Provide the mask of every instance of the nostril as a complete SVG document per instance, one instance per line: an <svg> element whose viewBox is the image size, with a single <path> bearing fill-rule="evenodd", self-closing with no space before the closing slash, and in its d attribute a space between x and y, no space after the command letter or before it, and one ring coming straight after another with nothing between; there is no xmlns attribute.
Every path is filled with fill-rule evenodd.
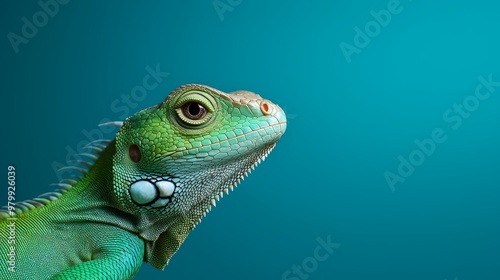
<svg viewBox="0 0 500 280"><path fill-rule="evenodd" d="M272 110L271 104L270 103L266 101L262 101L260 105L260 108L263 114L267 115L271 114Z"/></svg>

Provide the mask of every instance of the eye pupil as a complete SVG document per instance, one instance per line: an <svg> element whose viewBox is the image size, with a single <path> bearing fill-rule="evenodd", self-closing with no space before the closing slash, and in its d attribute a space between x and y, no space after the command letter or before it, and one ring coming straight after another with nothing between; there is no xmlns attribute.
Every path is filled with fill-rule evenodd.
<svg viewBox="0 0 500 280"><path fill-rule="evenodd" d="M139 148L136 144L132 144L129 148L129 156L132 161L137 163L138 162L140 161L142 156Z"/></svg>
<svg viewBox="0 0 500 280"><path fill-rule="evenodd" d="M200 105L196 103L192 102L194 103L189 103L188 107L188 111L191 115L195 116L199 114L201 110Z"/></svg>
<svg viewBox="0 0 500 280"><path fill-rule="evenodd" d="M207 113L207 109L202 105L200 103L194 102L189 102L182 106L182 111L185 117L186 117L191 120L199 120L203 118L204 118Z"/></svg>

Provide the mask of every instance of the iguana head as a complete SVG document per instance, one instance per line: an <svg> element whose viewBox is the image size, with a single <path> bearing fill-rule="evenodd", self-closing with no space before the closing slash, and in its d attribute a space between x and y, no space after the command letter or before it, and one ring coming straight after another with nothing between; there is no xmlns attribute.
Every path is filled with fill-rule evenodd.
<svg viewBox="0 0 500 280"><path fill-rule="evenodd" d="M116 152L113 158L113 190L121 209L138 217L137 225L139 233L146 241L146 261L159 268L163 268L188 234L224 193L228 193L246 174L268 155L285 131L286 127L286 117L282 109L268 100L262 99L259 95L246 91L239 91L228 94L206 86L193 84L181 87L173 91L162 103L139 112L128 118L124 123L116 137Z"/></svg>

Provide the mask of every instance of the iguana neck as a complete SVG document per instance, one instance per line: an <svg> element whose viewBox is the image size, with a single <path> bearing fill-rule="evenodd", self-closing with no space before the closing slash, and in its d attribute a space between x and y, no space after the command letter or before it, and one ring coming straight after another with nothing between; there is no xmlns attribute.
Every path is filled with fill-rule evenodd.
<svg viewBox="0 0 500 280"><path fill-rule="evenodd" d="M153 215L148 215L141 213L133 213L122 207L120 203L114 195L113 182L113 156L115 153L115 141L112 141L105 149L95 163L85 175L66 194L68 199L58 199L65 204L61 209L65 209L67 220L71 222L83 221L87 222L91 221L108 224L115 226L136 234L145 240L145 253L144 260L149 263L158 268L163 269L189 232L190 229L183 229L177 232L172 232L167 229L173 227L183 222L184 217L179 216L174 219L167 220L161 216Z"/></svg>
<svg viewBox="0 0 500 280"><path fill-rule="evenodd" d="M127 230L132 232L136 232L135 226L137 217L123 209L113 194L113 176L112 172L113 156L115 152L115 141L112 141L102 152L100 156L80 180L59 199L46 206L54 211L65 211L65 220L72 222L91 221L113 225Z"/></svg>

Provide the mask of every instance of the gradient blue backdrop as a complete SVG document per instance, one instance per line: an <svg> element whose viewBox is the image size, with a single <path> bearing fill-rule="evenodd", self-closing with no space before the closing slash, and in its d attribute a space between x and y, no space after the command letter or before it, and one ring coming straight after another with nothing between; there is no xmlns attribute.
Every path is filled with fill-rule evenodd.
<svg viewBox="0 0 500 280"><path fill-rule="evenodd" d="M121 120L127 109L130 113L161 102L172 89L184 83L204 83L225 91L244 89L255 91L285 108L289 119L288 130L271 156L205 219L189 237L164 272L144 264L136 279L302 279L282 276L294 265L300 265L311 256L318 245L317 238L330 237L341 246L308 275L309 279L404 279L453 280L500 279L500 147L500 88L476 107L455 131L443 117L444 113L474 94L480 75L500 82L500 6L498 1L419 1L401 0L398 12L385 27L371 30L373 38L347 60L339 46L343 42L353 45L357 27L364 29L374 18L371 12L386 9L392 0L350 1L219 1L235 7L219 15L212 1L105 1L69 1L16 53L6 34L10 32L22 35L23 17L30 19L42 8L35 1L3 1L0 48L2 74L1 78L2 168L13 163L17 168L18 200L30 198L53 189L49 184L57 181L59 175L51 168L54 162L65 164L68 149L74 149L102 119ZM429 138L435 128L442 128L448 138L403 182L390 189L384 176L385 171L397 173L399 154L406 158L416 149L415 140ZM129 95L134 87L141 84L148 65L171 74L134 107L121 102L121 94Z"/></svg>

